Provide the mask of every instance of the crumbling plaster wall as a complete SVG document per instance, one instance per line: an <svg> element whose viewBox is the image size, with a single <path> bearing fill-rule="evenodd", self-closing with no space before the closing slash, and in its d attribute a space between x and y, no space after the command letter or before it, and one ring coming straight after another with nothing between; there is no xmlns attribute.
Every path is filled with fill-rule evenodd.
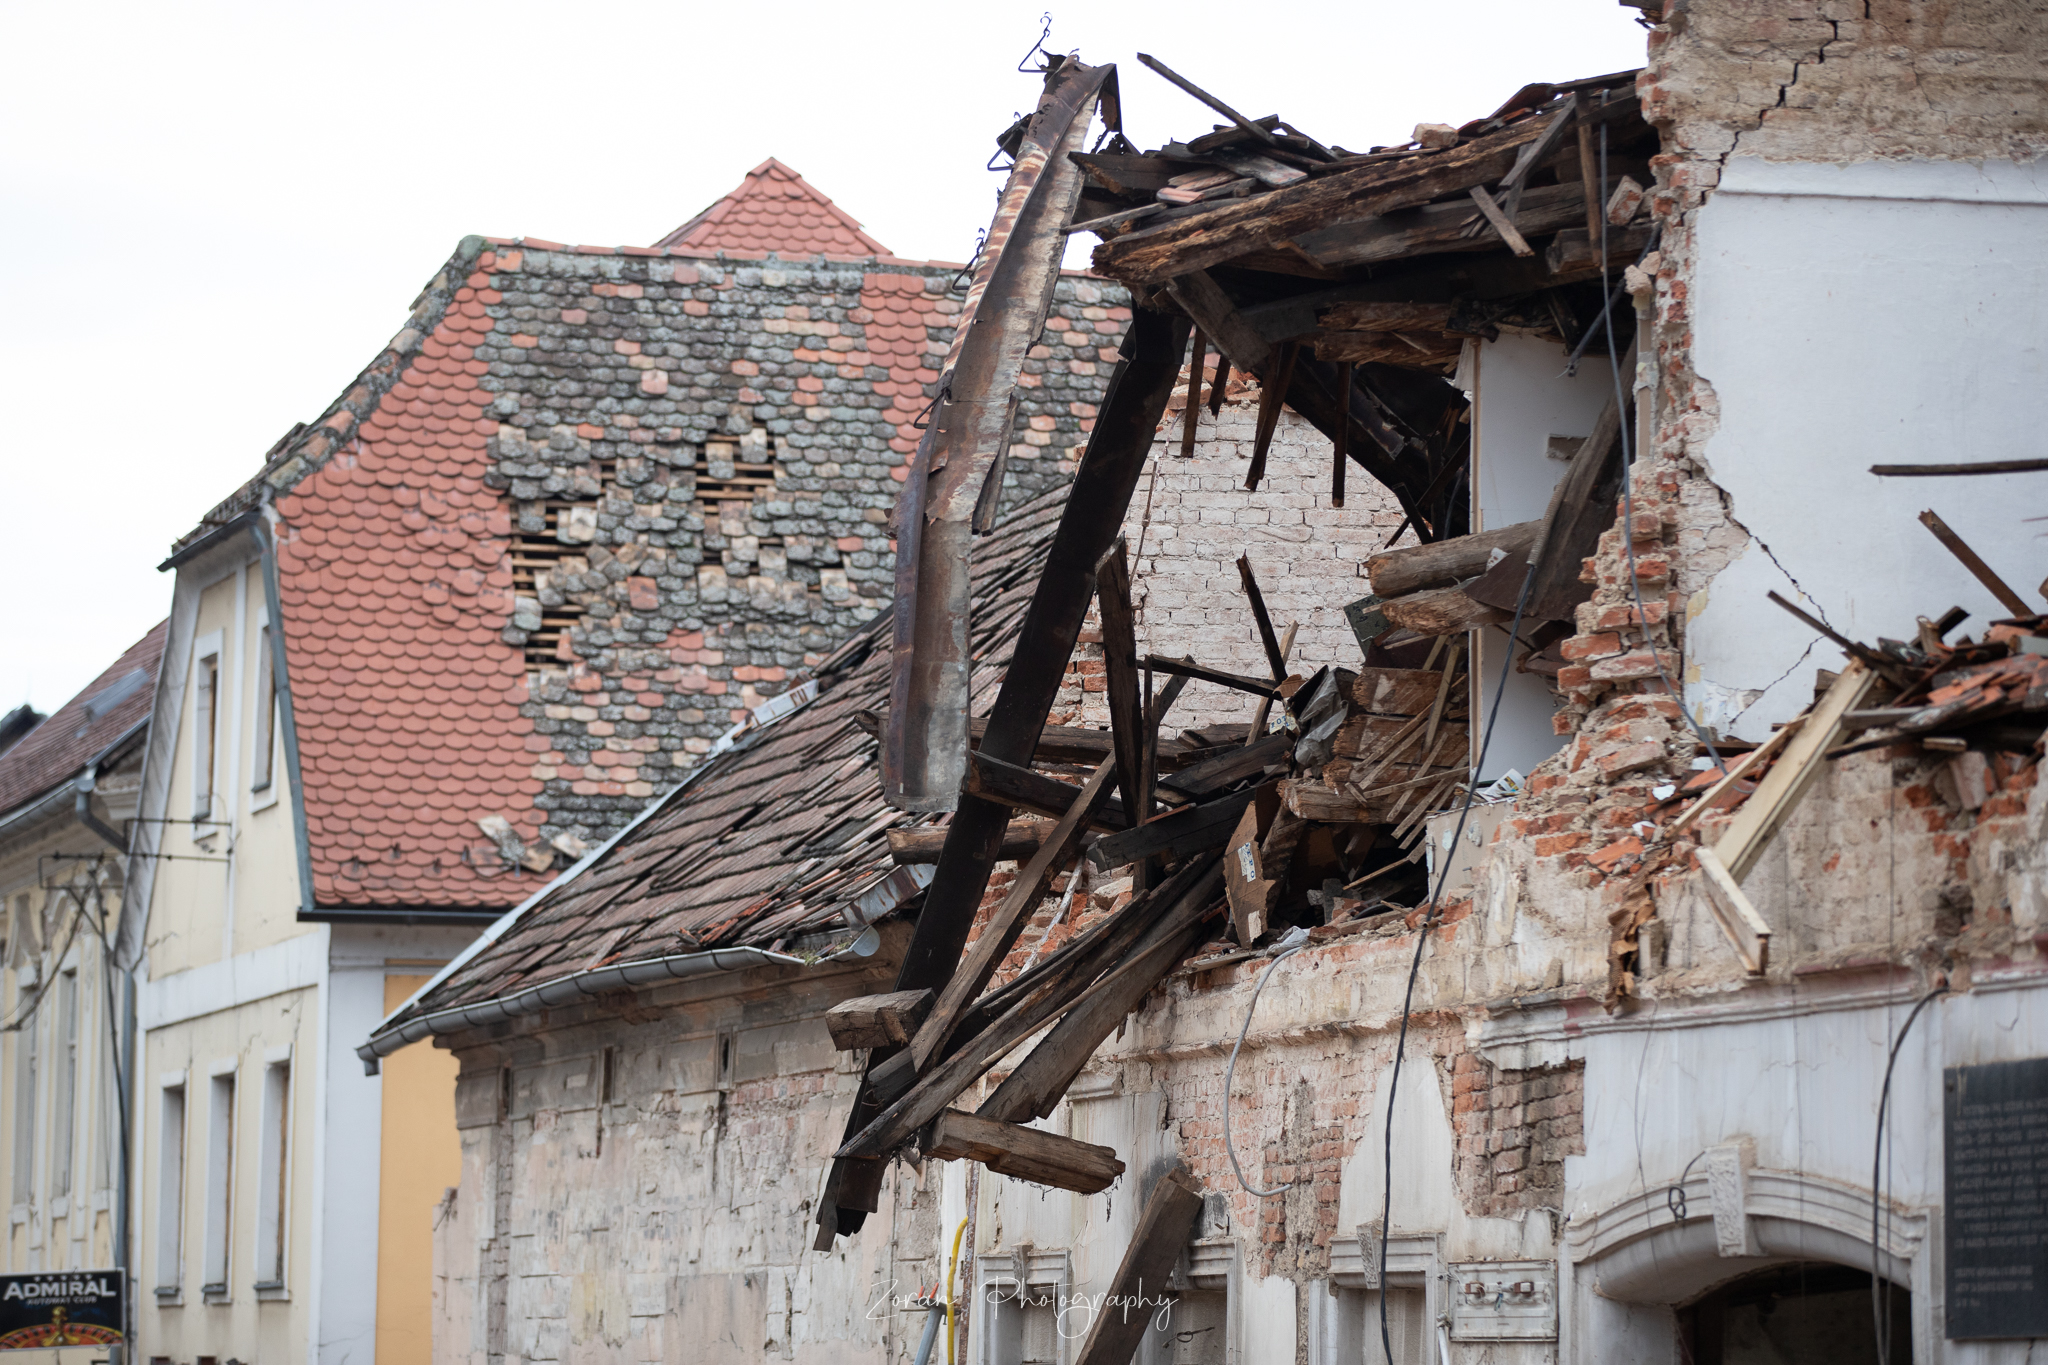
<svg viewBox="0 0 2048 1365"><path fill-rule="evenodd" d="M2014 5L1778 5L1730 1L1668 5L1638 87L1664 141L1649 207L1663 230L1659 251L1629 276L1649 347L1632 375L1643 447L1630 471L1634 518L1619 517L1584 570L1595 591L1564 646L1562 752L1539 768L1481 876L1482 893L1565 926L1598 926L1647 890L1658 911L1632 969L1646 994L1732 986L1741 974L1699 895L1688 839L1650 866L1634 826L1701 752L1659 673L1678 681L1701 722L1754 740L1813 699L1814 671L1841 657L1763 599L1773 586L1861 637L1910 634L1914 618L1962 602L1980 621L2005 614L1912 519L1930 501L2030 593L2036 541L2017 520L2024 492L2000 479L1878 481L1868 464L2009 456L2048 414L2040 348L2029 346L2048 287L2037 249L2048 215L2035 158L2048 142L2048 31L2037 8ZM2036 893L2029 872L1971 873L1970 864L2029 863L2001 842L2010 813L1960 811L1933 758L1876 753L1832 763L1751 875L1748 891L1775 929L1773 978L1833 969L1862 957L1952 959ZM1561 983L1593 984L1578 950L1562 955ZM1512 950L1530 979L1542 938L1519 935ZM2010 800L2025 802L2032 771L2012 774ZM1720 825L1709 819L1693 835L1710 842Z"/></svg>
<svg viewBox="0 0 2048 1365"><path fill-rule="evenodd" d="M1869 463L2000 456L2024 447L2046 412L2044 359L2019 339L2037 332L2048 279L2034 247L2048 223L2048 183L2036 161L2048 143L2048 18L2026 4L1679 2L1650 35L1650 63L1639 84L1647 116L1664 136L1650 208L1664 231L1659 251L1630 282L1651 313L1655 357L1651 457L1636 467L1637 506L1663 524L1638 538L1649 597L1683 616L1687 701L1705 722L1751 738L1798 709L1807 670L1840 657L1761 599L1774 586L1854 634L1909 634L1913 618L1961 602L1979 616L2005 614L1910 518L1932 500L1980 550L2026 580L2028 538L2008 512L2022 485L1883 482L1866 473ZM1621 641L1580 641L1582 702L1641 673L1616 657L1643 640L1624 628ZM1613 630L1628 593L1610 561L1587 635ZM1652 643L1671 644L1668 625L1651 620Z"/></svg>
<svg viewBox="0 0 2048 1365"><path fill-rule="evenodd" d="M911 1168L894 1167L863 1233L823 1255L810 1251L815 1203L859 1076L859 1055L834 1052L820 1016L837 999L887 987L895 964L879 955L858 969L790 973L782 981L726 974L519 1021L492 1039L461 1039L457 1118L463 1133L462 1185L444 1202L436 1227L436 1359L473 1365L510 1361L723 1362L909 1359L923 1314L891 1312L890 1296L936 1280L939 1190Z"/></svg>

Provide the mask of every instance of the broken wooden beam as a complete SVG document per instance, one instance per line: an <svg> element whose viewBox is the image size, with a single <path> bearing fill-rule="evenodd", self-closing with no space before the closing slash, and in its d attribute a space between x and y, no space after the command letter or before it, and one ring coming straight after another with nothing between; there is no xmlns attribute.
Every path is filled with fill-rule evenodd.
<svg viewBox="0 0 2048 1365"><path fill-rule="evenodd" d="M1919 519L2008 611L2017 617L2032 617L2041 613L2003 581L1932 509L1919 514Z"/></svg>
<svg viewBox="0 0 2048 1365"><path fill-rule="evenodd" d="M1498 236L1514 255L1521 257L1533 256L1533 250L1503 209L1483 187L1475 185L1467 191L1469 197Z"/></svg>
<svg viewBox="0 0 2048 1365"><path fill-rule="evenodd" d="M1105 673L1105 693L1110 717L1118 783L1129 822L1141 823L1151 814L1143 797L1145 729L1140 696L1129 568L1125 540L1120 536L1098 560L1095 571Z"/></svg>
<svg viewBox="0 0 2048 1365"><path fill-rule="evenodd" d="M1199 1187L1177 1163L1154 1185L1101 1308L1096 1314L1073 1365L1129 1365L1163 1304L1170 1301L1169 1279L1185 1248L1205 1201Z"/></svg>
<svg viewBox="0 0 2048 1365"><path fill-rule="evenodd" d="M1017 1122L1048 1116L1096 1049L1203 938L1223 881L1220 853L1195 858L1162 884L1155 902L1166 904L1166 912L1113 968L1072 1005L976 1112L986 1117Z"/></svg>
<svg viewBox="0 0 2048 1365"><path fill-rule="evenodd" d="M825 1022L836 1049L842 1051L900 1046L910 1041L933 1002L933 992L927 989L855 997L841 1002L826 1012Z"/></svg>
<svg viewBox="0 0 2048 1365"><path fill-rule="evenodd" d="M1086 1195L1106 1189L1127 1169L1113 1149L1017 1124L999 1122L950 1108L939 1116L919 1139L919 1148L925 1159L972 1160L999 1174Z"/></svg>
<svg viewBox="0 0 2048 1365"><path fill-rule="evenodd" d="M1717 922L1734 947L1748 974L1761 975L1767 970L1771 929L1711 847L1696 852L1710 906Z"/></svg>
<svg viewBox="0 0 2048 1365"><path fill-rule="evenodd" d="M1622 411L1616 400L1607 400L1553 493L1534 546L1528 556L1536 571L1528 586L1525 621L1569 619L1576 605L1590 596L1591 588L1579 581L1584 559L1596 553L1600 536L1617 521L1616 495L1625 472L1622 467Z"/></svg>
<svg viewBox="0 0 2048 1365"><path fill-rule="evenodd" d="M1096 842L1088 851L1088 860L1099 868L1110 868L1156 856L1182 858L1209 848L1220 847L1255 793L1251 789L1203 803L1187 806Z"/></svg>
<svg viewBox="0 0 2048 1365"><path fill-rule="evenodd" d="M1193 333L1183 421L1182 443L1180 453L1180 458L1187 459L1194 457L1201 401L1201 384L1206 342L1201 330L1197 327Z"/></svg>
<svg viewBox="0 0 2048 1365"><path fill-rule="evenodd" d="M1291 341L1282 344L1260 372L1261 385L1253 449L1244 487L1255 491L1264 477L1269 451L1287 396L1301 343Z"/></svg>
<svg viewBox="0 0 2048 1365"><path fill-rule="evenodd" d="M1198 799L1262 773L1270 766L1284 763L1295 742L1292 734L1280 733L1260 737L1250 744L1232 748L1160 780L1161 787Z"/></svg>
<svg viewBox="0 0 2048 1365"><path fill-rule="evenodd" d="M2017 459L1971 462L1916 464L1882 464L1870 466L1869 473L1882 477L1944 477L1948 476L2048 472L2048 459Z"/></svg>
<svg viewBox="0 0 2048 1365"><path fill-rule="evenodd" d="M1486 572L1497 561L1496 552L1509 558L1526 558L1544 526L1539 519L1463 536L1375 553L1367 559L1366 571L1374 593L1384 599L1399 597L1414 591L1457 584Z"/></svg>
<svg viewBox="0 0 2048 1365"><path fill-rule="evenodd" d="M1170 659L1155 654L1146 656L1144 664L1155 671L1207 682L1262 697L1277 697L1282 695L1280 684L1265 682L1187 661Z"/></svg>
<svg viewBox="0 0 2048 1365"><path fill-rule="evenodd" d="M1077 792L993 915L948 981L933 1013L919 1032L911 1051L920 1070L944 1047L963 1012L984 987L1013 946L1056 875L1072 861L1089 822L1108 799L1108 790L1118 760L1107 757Z"/></svg>
<svg viewBox="0 0 2048 1365"><path fill-rule="evenodd" d="M937 863L947 835L946 826L886 830L886 837L892 860L900 865ZM1030 858L1039 848L1047 831L1053 827L1052 822L1044 819L1011 820L1004 831L1000 859L1021 861Z"/></svg>
<svg viewBox="0 0 2048 1365"><path fill-rule="evenodd" d="M1273 680L1278 683L1287 676L1286 660L1283 655L1248 555L1242 554L1236 559L1242 587L1248 601Z"/></svg>
<svg viewBox="0 0 2048 1365"><path fill-rule="evenodd" d="M1826 750L1836 741L1841 715L1857 707L1876 680L1876 673L1858 661L1850 660L1785 749L1782 756L1734 816L1713 847L1721 863L1738 883L1746 877L1765 847L1824 767Z"/></svg>
<svg viewBox="0 0 2048 1365"><path fill-rule="evenodd" d="M1080 789L1072 784L999 760L983 752L971 753L963 793L1057 819L1065 816ZM1109 833L1130 827L1126 809L1113 797L1108 797L1090 819L1090 827Z"/></svg>
<svg viewBox="0 0 2048 1365"><path fill-rule="evenodd" d="M1421 591L1382 601L1378 608L1392 624L1424 636L1440 636L1458 633L1485 625L1508 621L1512 613L1479 602L1460 587L1448 587Z"/></svg>

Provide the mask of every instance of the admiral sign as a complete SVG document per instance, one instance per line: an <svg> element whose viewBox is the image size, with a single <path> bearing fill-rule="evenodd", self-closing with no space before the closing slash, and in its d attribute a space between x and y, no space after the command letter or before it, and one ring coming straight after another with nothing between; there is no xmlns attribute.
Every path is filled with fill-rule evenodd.
<svg viewBox="0 0 2048 1365"><path fill-rule="evenodd" d="M68 1346L104 1346L122 1342L122 1271L106 1270L29 1275L0 1275L0 1351L40 1349Z"/></svg>

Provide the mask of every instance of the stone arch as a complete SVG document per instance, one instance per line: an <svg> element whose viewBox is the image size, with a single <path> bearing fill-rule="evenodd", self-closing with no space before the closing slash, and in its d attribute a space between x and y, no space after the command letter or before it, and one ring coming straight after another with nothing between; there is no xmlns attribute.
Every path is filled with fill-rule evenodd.
<svg viewBox="0 0 2048 1365"><path fill-rule="evenodd" d="M1682 1185L1684 1218L1675 1217L1666 1186L1635 1193L1591 1214L1575 1214L1568 1227L1561 1267L1570 1284L1560 1296L1569 1317L1567 1361L1614 1359L1675 1340L1677 1308L1747 1274L1799 1262L1826 1262L1868 1271L1873 1267L1870 1193L1801 1172L1754 1169L1747 1165L1747 1143L1709 1149L1704 1169ZM1893 1205L1885 1212L1876 1259L1877 1274L1912 1293L1914 1358L1936 1360L1939 1288L1934 1279L1927 1213Z"/></svg>

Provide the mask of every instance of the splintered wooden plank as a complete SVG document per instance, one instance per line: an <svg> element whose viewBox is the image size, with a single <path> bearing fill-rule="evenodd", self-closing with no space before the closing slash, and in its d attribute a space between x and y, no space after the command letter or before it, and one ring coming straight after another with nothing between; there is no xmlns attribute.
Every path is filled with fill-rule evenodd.
<svg viewBox="0 0 2048 1365"><path fill-rule="evenodd" d="M1352 699L1361 707L1377 716L1411 718L1430 707L1441 684L1441 676L1438 670L1365 667L1360 670L1352 689Z"/></svg>
<svg viewBox="0 0 2048 1365"><path fill-rule="evenodd" d="M1105 670L1106 697L1110 714L1118 784L1132 823L1141 823L1150 815L1142 796L1144 765L1144 720L1141 707L1130 577L1125 540L1120 536L1097 562L1095 568Z"/></svg>
<svg viewBox="0 0 2048 1365"><path fill-rule="evenodd" d="M978 995L1012 947L1048 889L1053 877L1072 860L1093 815L1105 802L1118 761L1107 757L1078 791L1042 845L1029 862L945 986L935 1009L918 1033L912 1051L920 1069L946 1044L966 1008Z"/></svg>
<svg viewBox="0 0 2048 1365"><path fill-rule="evenodd" d="M945 1160L971 1159L997 1173L1086 1195L1100 1192L1114 1182L1126 1168L1113 1149L1017 1124L1000 1122L957 1110L947 1110L936 1119L919 1144L924 1157Z"/></svg>
<svg viewBox="0 0 2048 1365"><path fill-rule="evenodd" d="M1767 970L1771 929L1712 848L1700 848L1696 855L1703 873L1710 906L1718 923L1751 975L1761 975Z"/></svg>
<svg viewBox="0 0 2048 1365"><path fill-rule="evenodd" d="M1108 1292L1102 1311L1097 1312L1073 1365L1129 1365L1158 1311L1159 1301L1170 1298L1168 1283L1203 1206L1203 1196L1191 1176L1177 1164L1155 1184Z"/></svg>
<svg viewBox="0 0 2048 1365"><path fill-rule="evenodd" d="M1423 590L1380 602L1378 608L1392 624L1425 636L1437 636L1455 634L1480 626L1509 620L1511 614L1477 601L1458 586Z"/></svg>
<svg viewBox="0 0 2048 1365"><path fill-rule="evenodd" d="M1622 413L1612 398L1603 406L1588 437L1582 442L1563 478L1556 485L1539 537L1529 556L1536 569L1528 590L1527 620L1566 619L1589 591L1579 580L1584 559L1597 551L1599 536L1618 519L1614 496L1625 473L1620 467Z"/></svg>
<svg viewBox="0 0 2048 1365"><path fill-rule="evenodd" d="M1745 879L1766 845L1797 805L1825 765L1825 753L1837 739L1843 714L1860 705L1877 676L1860 661L1850 660L1757 789L1731 819L1712 850L1735 882Z"/></svg>
<svg viewBox="0 0 2048 1365"><path fill-rule="evenodd" d="M1225 889L1239 943L1248 948L1262 935L1280 886L1279 878L1268 876L1261 845L1279 809L1277 784L1260 789L1258 797L1244 812L1226 847L1224 857Z"/></svg>
<svg viewBox="0 0 2048 1365"><path fill-rule="evenodd" d="M825 1022L836 1049L841 1051L896 1046L908 1043L932 1003L933 992L926 989L856 997L839 1003L826 1012Z"/></svg>

